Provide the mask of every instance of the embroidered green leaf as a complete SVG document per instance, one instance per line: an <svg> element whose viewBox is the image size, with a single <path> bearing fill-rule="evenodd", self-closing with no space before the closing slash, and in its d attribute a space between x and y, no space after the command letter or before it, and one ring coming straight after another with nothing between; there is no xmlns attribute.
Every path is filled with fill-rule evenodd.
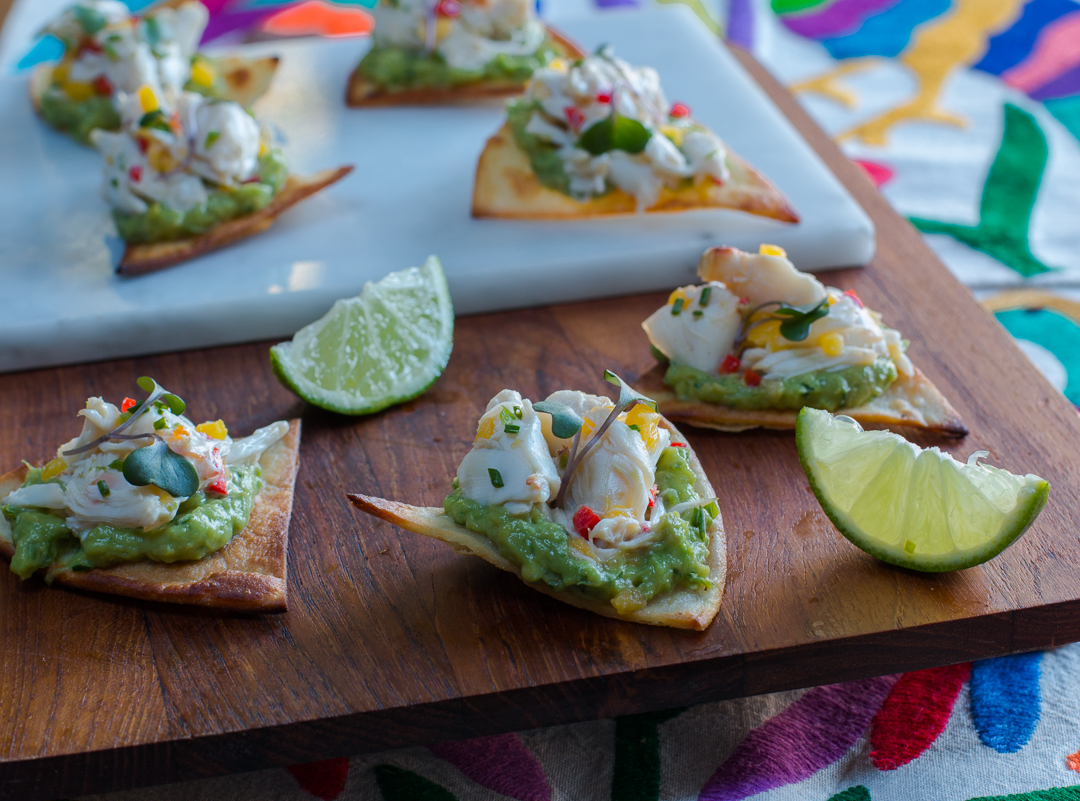
<svg viewBox="0 0 1080 801"><path fill-rule="evenodd" d="M550 414L552 418L552 431L555 436L562 439L572 438L582 427L584 421L574 410L557 403L545 401L533 403L533 410Z"/></svg>
<svg viewBox="0 0 1080 801"><path fill-rule="evenodd" d="M174 497L189 497L199 489L199 476L193 464L187 459L168 448L164 441L158 439L151 444L138 449L127 456L124 462L123 471L124 478L134 486L156 486Z"/></svg>

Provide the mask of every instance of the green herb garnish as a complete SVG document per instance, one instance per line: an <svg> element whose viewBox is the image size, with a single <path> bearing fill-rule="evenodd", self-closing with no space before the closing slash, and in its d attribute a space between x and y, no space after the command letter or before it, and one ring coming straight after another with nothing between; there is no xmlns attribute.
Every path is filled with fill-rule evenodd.
<svg viewBox="0 0 1080 801"><path fill-rule="evenodd" d="M126 480L134 486L156 486L174 497L189 497L199 490L199 476L194 466L188 459L174 452L160 438L148 445L137 449L127 456L124 463L123 474Z"/></svg>
<svg viewBox="0 0 1080 801"><path fill-rule="evenodd" d="M672 311L671 312L672 316L676 316L680 314L685 304L685 300L681 297L676 299L672 307Z"/></svg>
<svg viewBox="0 0 1080 801"><path fill-rule="evenodd" d="M502 488L504 485L502 477L499 471L494 468L488 468L489 477L493 487L498 488Z"/></svg>
<svg viewBox="0 0 1080 801"><path fill-rule="evenodd" d="M642 153L653 133L640 122L613 112L608 117L595 123L583 132L576 144L594 156L614 150L621 150L633 154Z"/></svg>
<svg viewBox="0 0 1080 801"><path fill-rule="evenodd" d="M740 355L743 343L752 329L768 321L781 320L779 330L782 337L793 342L801 342L807 338L811 327L814 322L828 315L830 309L827 297L816 303L797 306L778 301L770 301L759 305L745 315L743 324L735 340L734 354ZM753 315L759 311L770 306L777 306L776 310L770 315L749 323Z"/></svg>
<svg viewBox="0 0 1080 801"><path fill-rule="evenodd" d="M221 135L219 131L210 131L207 135L204 142L204 150L209 150L220 137Z"/></svg>
<svg viewBox="0 0 1080 801"><path fill-rule="evenodd" d="M103 480L99 480L96 484L100 494L103 498L107 498L112 493L107 483Z"/></svg>
<svg viewBox="0 0 1080 801"><path fill-rule="evenodd" d="M123 460L118 459L111 462L108 466L108 468L122 472L124 463Z"/></svg>
<svg viewBox="0 0 1080 801"><path fill-rule="evenodd" d="M699 305L702 307L706 307L711 294L712 288L711 286L705 286L701 291L699 297Z"/></svg>
<svg viewBox="0 0 1080 801"><path fill-rule="evenodd" d="M84 6L75 6L72 11L76 20L87 35L92 36L102 30L107 25L107 19L103 14L92 8Z"/></svg>
<svg viewBox="0 0 1080 801"><path fill-rule="evenodd" d="M138 127L143 128L150 128L167 132L171 132L169 125L164 113L161 109L157 109L146 113L139 119Z"/></svg>

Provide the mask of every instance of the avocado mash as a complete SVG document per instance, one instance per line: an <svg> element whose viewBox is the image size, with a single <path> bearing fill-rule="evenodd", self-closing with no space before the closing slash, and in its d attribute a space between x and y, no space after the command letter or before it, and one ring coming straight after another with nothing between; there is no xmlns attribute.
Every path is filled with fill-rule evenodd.
<svg viewBox="0 0 1080 801"><path fill-rule="evenodd" d="M800 409L806 406L832 411L860 406L881 395L898 376L897 368L889 358L880 357L870 365L851 367L833 372L818 370L780 380L763 379L757 387L748 385L741 374L713 375L686 365L670 364L663 381L673 388L679 398L723 405L743 409Z"/></svg>
<svg viewBox="0 0 1080 801"><path fill-rule="evenodd" d="M390 93L422 88L444 88L482 81L524 84L534 72L557 55L549 40L545 40L544 44L530 55L498 54L479 71L451 67L437 52L420 51L391 46L374 46L360 62L359 71L363 77Z"/></svg>
<svg viewBox="0 0 1080 801"><path fill-rule="evenodd" d="M121 121L110 96L96 95L84 100L76 101L69 96L61 89L53 86L40 99L40 111L42 116L51 127L67 133L83 144L90 144L89 134L92 129L119 130Z"/></svg>
<svg viewBox="0 0 1080 801"><path fill-rule="evenodd" d="M44 510L5 505L2 512L12 527L12 537L16 550L11 562L11 570L25 580L38 570L58 562L58 570L85 570L128 562L147 560L169 563L184 560L197 560L224 547L232 537L247 525L256 497L262 487L261 471L258 465L231 469L226 495L208 494L201 490L180 504L176 517L170 522L151 531L143 531L100 524L85 532L80 540L67 526L63 518ZM40 469L31 469L23 486L43 483ZM50 571L45 580L51 584L56 572Z"/></svg>
<svg viewBox="0 0 1080 801"><path fill-rule="evenodd" d="M521 567L523 577L528 581L542 581L557 590L573 588L587 595L608 600L632 590L642 606L651 598L680 584L696 589L708 587L709 524L720 513L714 503L677 513L667 512L655 526L656 538L640 548L621 551L606 562L580 555L569 543L579 536L544 518L539 506L535 504L525 516L513 516L501 505L485 506L463 497L460 489L456 488L444 501L444 509L456 522L490 538L504 557ZM667 447L659 457L655 475L660 497L667 509L676 504L700 499L694 488L695 477L683 448Z"/></svg>
<svg viewBox="0 0 1080 801"><path fill-rule="evenodd" d="M507 120L517 145L527 154L533 171L542 185L570 196L570 180L565 169L559 146L550 140L526 131L526 127L535 112L541 109L539 101L522 100L507 103Z"/></svg>
<svg viewBox="0 0 1080 801"><path fill-rule="evenodd" d="M200 234L226 221L253 213L267 207L283 186L288 176L288 168L280 149L271 148L260 158L256 180L233 188L223 186L209 190L207 201L184 212L173 209L158 202L152 203L146 212L139 214L128 213L114 208L113 215L119 236L127 242L155 242L172 240Z"/></svg>

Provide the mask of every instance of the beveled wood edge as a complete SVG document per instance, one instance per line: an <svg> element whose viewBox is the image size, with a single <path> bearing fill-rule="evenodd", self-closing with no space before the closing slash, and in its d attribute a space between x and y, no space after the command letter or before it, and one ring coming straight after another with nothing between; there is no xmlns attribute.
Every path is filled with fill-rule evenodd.
<svg viewBox="0 0 1080 801"><path fill-rule="evenodd" d="M0 762L0 799L32 801L181 782L434 743L659 710L687 704L683 688L688 684L698 693L692 703L703 704L836 682L853 680L1047 648L1080 640L1080 599L979 617L973 634L972 619L960 619L901 630L812 643L747 656L738 654L644 670L477 696L224 734L17 762ZM1056 628L1050 643L1031 632ZM987 645L976 653L958 645L966 641ZM837 646L843 648L844 656L838 673ZM795 662L799 666L797 674L784 673Z"/></svg>

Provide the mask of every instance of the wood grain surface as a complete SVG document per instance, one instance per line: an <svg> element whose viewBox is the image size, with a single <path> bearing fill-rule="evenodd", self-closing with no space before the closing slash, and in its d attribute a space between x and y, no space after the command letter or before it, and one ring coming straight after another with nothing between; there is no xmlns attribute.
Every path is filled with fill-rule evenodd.
<svg viewBox="0 0 1080 801"><path fill-rule="evenodd" d="M307 407L274 381L265 343L0 376L0 463L46 455L80 428L73 414L91 393L117 399L133 392L135 376L149 374L182 395L197 418L224 418L238 434L276 420L302 415L305 432L290 541L288 613L274 616L223 614L58 590L0 573L0 675L0 797L34 799L174 781L827 683L1057 645L1080 639L1080 474L1080 423L1075 410L1030 365L1000 326L980 308L862 176L761 69L744 57L748 67L860 201L879 226L878 255L867 269L830 273L829 283L857 292L911 340L910 357L946 392L973 431L965 442L939 441L959 457L985 447L996 465L1042 475L1053 483L1047 510L1022 540L988 565L949 575L917 575L883 565L852 547L831 526L809 492L790 434L687 432L719 494L729 545L729 584L717 621L704 634L660 629L603 619L549 599L484 563L362 515L347 504L345 492L355 491L423 504L439 504L489 397L508 386L536 399L564 386L602 392L605 366L632 380L653 366L639 322L664 300L659 294L459 319L450 367L430 392L412 403L366 419L346 419Z"/></svg>

